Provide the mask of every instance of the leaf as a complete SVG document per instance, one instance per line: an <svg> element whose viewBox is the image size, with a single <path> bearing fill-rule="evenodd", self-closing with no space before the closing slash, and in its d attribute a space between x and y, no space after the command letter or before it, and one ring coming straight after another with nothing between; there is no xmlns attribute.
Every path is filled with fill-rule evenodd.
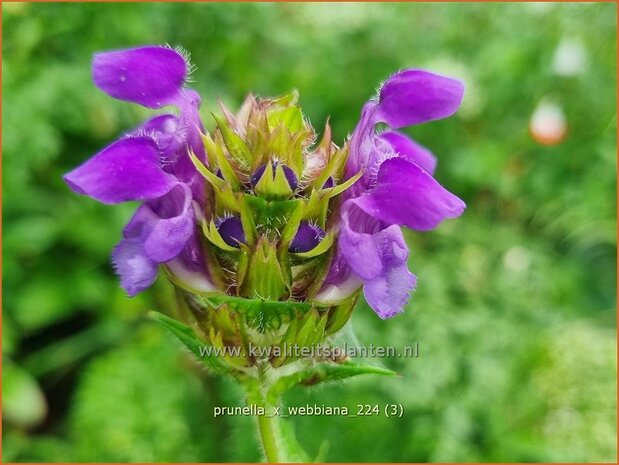
<svg viewBox="0 0 619 465"><path fill-rule="evenodd" d="M280 445L282 446L280 452L281 453L280 461L292 463L306 463L310 462L310 457L301 446L296 438L293 424L280 418L278 424Z"/></svg>
<svg viewBox="0 0 619 465"><path fill-rule="evenodd" d="M328 199L336 196L343 192L354 184L358 180L359 180L365 171L361 170L353 176L343 183L339 184L332 188L328 192Z"/></svg>
<svg viewBox="0 0 619 465"><path fill-rule="evenodd" d="M251 166L252 155L243 139L231 129L225 120L212 112L212 115L215 120L220 131L229 154L243 167L247 167Z"/></svg>
<svg viewBox="0 0 619 465"><path fill-rule="evenodd" d="M299 107L295 106L291 106L283 108L271 110L268 114L268 118L269 128L272 130L280 126L284 126L290 133L293 133L302 130L304 127L304 122L302 113Z"/></svg>
<svg viewBox="0 0 619 465"><path fill-rule="evenodd" d="M162 324L180 341L201 361L216 372L223 373L228 372L228 367L216 356L211 355L207 356L202 353L200 349L205 343L196 338L194 331L190 327L179 322L167 316L160 313L152 311L148 313L150 317Z"/></svg>
<svg viewBox="0 0 619 465"><path fill-rule="evenodd" d="M238 190L240 187L239 181L232 167L228 161L221 147L215 143L209 133L201 135L205 147L209 158L209 163L212 170L214 170L216 165L221 170L223 178L230 183L234 190Z"/></svg>
<svg viewBox="0 0 619 465"><path fill-rule="evenodd" d="M348 361L341 364L326 362L319 363L311 367L296 372L290 375L284 376L275 381L268 391L267 398L269 402L274 402L285 392L293 387L301 384L308 385L314 385L319 383L340 380L363 374L376 374L388 376L396 376L397 373L388 369L364 363L351 361Z"/></svg>
<svg viewBox="0 0 619 465"><path fill-rule="evenodd" d="M278 329L282 324L307 313L313 308L325 308L321 305L316 303L281 301L273 301L257 299L249 299L221 294L212 294L210 295L196 296L196 298L204 301L204 305L210 306L214 308L224 305L243 314L246 320L253 327L264 329Z"/></svg>
<svg viewBox="0 0 619 465"><path fill-rule="evenodd" d="M194 166L203 177L211 184L215 187L221 189L225 185L225 181L209 171L205 165L199 160L192 150L189 150L189 156Z"/></svg>

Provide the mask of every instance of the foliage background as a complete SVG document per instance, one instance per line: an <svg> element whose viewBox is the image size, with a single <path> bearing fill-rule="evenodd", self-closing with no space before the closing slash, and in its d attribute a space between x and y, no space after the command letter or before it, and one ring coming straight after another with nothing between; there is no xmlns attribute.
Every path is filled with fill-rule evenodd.
<svg viewBox="0 0 619 465"><path fill-rule="evenodd" d="M123 296L109 263L109 254L134 206L107 207L69 193L60 176L146 116L144 109L108 98L91 84L89 62L93 51L151 43L182 45L193 54L195 86L202 94L205 122L218 97L234 108L249 90L261 95L277 95L298 87L304 109L318 129L329 114L338 141L352 131L362 105L382 79L401 67L424 67L465 79L468 90L462 110L451 119L413 128L410 132L439 156L438 179L468 202L465 215L427 234L409 233L411 269L420 276L418 288L405 314L383 323L363 304L352 318L360 342L403 346L419 341L419 359L384 359L383 364L402 373L399 379L360 378L310 391L298 389L286 398L287 405L341 405L402 403L406 412L402 419L318 417L295 418L296 435L313 455L327 439L326 461L616 461L616 193L616 5L606 4L2 4L3 13L3 461L254 461L260 459L250 418L211 418L214 405L240 405L239 392L232 384L199 371L167 333L145 318L145 310L170 308L170 290L163 278L153 290L131 300ZM535 108L543 98L551 98L562 106L569 126L568 138L555 147L540 146L528 133L528 123ZM583 42L587 60L580 75L557 76L551 64L558 45L564 38Z"/></svg>

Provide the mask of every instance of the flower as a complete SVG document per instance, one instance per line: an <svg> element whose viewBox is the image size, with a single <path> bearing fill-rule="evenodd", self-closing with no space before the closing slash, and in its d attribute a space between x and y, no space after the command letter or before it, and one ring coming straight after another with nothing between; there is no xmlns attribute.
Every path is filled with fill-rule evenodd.
<svg viewBox="0 0 619 465"><path fill-rule="evenodd" d="M428 230L437 226L442 220L459 216L465 208L464 202L446 190L432 177L437 161L429 151L394 129L448 117L456 111L462 100L464 88L459 81L420 70L411 69L394 74L381 87L377 101L370 101L363 108L361 119L352 136L346 168L347 177L364 169L364 175L344 196L340 214L342 223L337 252L324 287L317 299L336 300L349 293L356 283L362 282L366 300L381 318L389 318L402 311L410 293L416 284L416 277L407 270L408 249L398 225L420 230ZM386 124L390 129L377 134L376 127L380 123Z"/></svg>
<svg viewBox="0 0 619 465"><path fill-rule="evenodd" d="M464 89L458 81L419 70L406 70L391 76L381 88L377 100L366 103L351 139L340 148L332 142L328 122L321 141L297 104L297 92L273 99L259 99L250 94L236 115L222 105L223 117L214 115L216 129L207 132L199 116L200 95L185 86L191 69L186 53L166 47L150 46L96 54L93 63L93 82L108 95L152 109L174 106L178 112L156 115L63 177L71 189L107 204L138 200L142 202L124 229L122 239L114 249L112 259L126 293L133 296L153 284L161 265L177 288L193 297L226 302L229 297L265 302L284 301L301 304L305 309L298 325L314 325L318 340L343 326L362 287L368 303L382 319L400 313L417 279L407 270L408 249L399 226L422 230L434 229L443 219L461 215L465 204L431 177L437 162L430 152L396 130L402 127L447 117L457 111ZM204 328L212 344L222 344L226 337L237 342L235 306L227 303L226 310L208 320L222 331ZM249 324L259 321L260 330L296 318L277 314L249 318L249 308L263 308L248 304ZM285 332L307 333L309 326L291 326ZM377 124L388 125L388 131L376 132Z"/></svg>
<svg viewBox="0 0 619 465"><path fill-rule="evenodd" d="M207 271L197 237L195 203L203 198L204 181L187 156L187 147L191 148L204 159L204 151L199 134L203 127L198 114L200 99L197 93L184 87L190 68L187 59L177 51L164 47L148 46L139 48L95 54L93 62L93 78L98 87L112 97L136 103L155 110L171 104L179 109L179 114L165 114L154 117L132 132L116 141L83 164L65 175L64 179L72 190L108 204L137 200L143 201L123 231L123 238L113 251L113 263L121 279L122 286L131 297L150 286L156 279L159 264L165 263L170 272L198 291L214 290Z"/></svg>

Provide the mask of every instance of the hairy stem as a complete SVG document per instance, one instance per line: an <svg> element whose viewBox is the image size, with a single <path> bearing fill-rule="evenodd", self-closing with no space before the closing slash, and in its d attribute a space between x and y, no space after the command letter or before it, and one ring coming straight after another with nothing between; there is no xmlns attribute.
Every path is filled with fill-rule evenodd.
<svg viewBox="0 0 619 465"><path fill-rule="evenodd" d="M261 441L267 461L271 463L276 463L281 460L277 444L276 429L276 424L277 418L273 416L258 416L258 423Z"/></svg>
<svg viewBox="0 0 619 465"><path fill-rule="evenodd" d="M248 404L264 408L265 415L258 415L257 420L260 440L264 451L267 462L276 463L284 461L284 452L281 447L281 433L278 422L280 421L277 415L273 415L274 409L273 403L269 402L266 397L266 391L268 387L265 379L263 370L260 370L260 374L259 378L243 383L246 391Z"/></svg>

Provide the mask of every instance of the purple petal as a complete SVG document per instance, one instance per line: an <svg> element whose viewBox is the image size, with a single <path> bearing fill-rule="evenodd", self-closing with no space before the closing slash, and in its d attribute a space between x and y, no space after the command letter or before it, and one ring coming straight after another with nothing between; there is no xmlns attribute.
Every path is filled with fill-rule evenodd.
<svg viewBox="0 0 619 465"><path fill-rule="evenodd" d="M157 202L161 205L151 206L162 218L154 224L152 230L144 242L145 251L151 259L157 262L166 262L179 255L194 231L195 218L193 209L190 189L185 186L179 186Z"/></svg>
<svg viewBox="0 0 619 465"><path fill-rule="evenodd" d="M363 107L360 120L353 132L350 142L350 153L346 163L345 174L345 178L348 179L367 166L369 156L374 145L374 128L376 123L374 121L374 115L376 111L376 103L371 101ZM345 195L353 197L358 195L357 191L363 190L363 183L358 182L347 190Z"/></svg>
<svg viewBox="0 0 619 465"><path fill-rule="evenodd" d="M72 190L78 193L87 195L103 203L112 204L134 200L144 200L158 197L170 191L177 183L175 178L165 173L161 168L157 146L150 137L129 137L120 140L107 147L80 166L65 175L64 179Z"/></svg>
<svg viewBox="0 0 619 465"><path fill-rule="evenodd" d="M124 233L125 238L139 237L143 244L144 251L150 260L157 263L163 263L171 260L180 254L193 233L195 220L190 191L186 185L180 185L161 198L151 201L140 206L125 228Z"/></svg>
<svg viewBox="0 0 619 465"><path fill-rule="evenodd" d="M388 143L397 154L408 161L414 163L423 169L431 175L433 174L437 163L436 157L428 150L415 142L410 138L405 135L395 131L390 131L379 134L378 138Z"/></svg>
<svg viewBox="0 0 619 465"><path fill-rule="evenodd" d="M178 104L181 111L180 117L182 130L186 132L186 144L190 147L202 162L206 163L206 154L202 140L201 133L204 133L204 127L199 114L199 110L201 103L201 98L198 93L191 89L185 89L182 93L182 99Z"/></svg>
<svg viewBox="0 0 619 465"><path fill-rule="evenodd" d="M416 276L409 272L407 265L408 250L399 227L394 225L372 236L377 248L381 251L381 259L383 270L376 278L364 281L364 295L368 303L382 319L393 317L397 314L402 312L411 292L416 287Z"/></svg>
<svg viewBox="0 0 619 465"><path fill-rule="evenodd" d="M115 269L121 280L121 285L128 295L132 297L152 285L157 278L158 265L149 258L144 251L142 241L138 237L134 238L124 239L114 248L112 255L112 261Z"/></svg>
<svg viewBox="0 0 619 465"><path fill-rule="evenodd" d="M193 291L200 292L209 292L217 290L210 278L197 236L194 233L180 254L173 260L165 264L172 275L183 285Z"/></svg>
<svg viewBox="0 0 619 465"><path fill-rule="evenodd" d="M453 218L461 215L465 207L464 202L444 188L426 172L414 164L400 158L392 158L382 163L378 175L376 188L354 200L356 205L371 216L388 224L397 224L420 230L427 230L435 228L440 222L447 218Z"/></svg>
<svg viewBox="0 0 619 465"><path fill-rule="evenodd" d="M163 114L150 119L141 126L136 132L138 134L150 135L155 140L163 158L167 161L175 159L179 151L183 149L185 144L185 139L179 130L179 118L171 114Z"/></svg>
<svg viewBox="0 0 619 465"><path fill-rule="evenodd" d="M377 112L374 116L374 122L383 122L394 128L399 128L407 126L445 118L455 113L461 103L464 92L464 86L460 81L421 70L410 69L395 74L388 79L380 90Z"/></svg>
<svg viewBox="0 0 619 465"><path fill-rule="evenodd" d="M110 96L122 100L137 103L149 108L159 108L176 102L186 78L188 70L185 58L177 52L169 48L157 46L146 46L137 48L106 52L95 54L93 61L93 78L96 85Z"/></svg>
<svg viewBox="0 0 619 465"><path fill-rule="evenodd" d="M191 187L194 197L199 202L203 202L205 193L204 179L198 172L188 155L188 147L192 149L202 162L206 164L206 158L200 135L201 122L197 113L197 108L194 107L196 120L192 122L193 132L186 127L189 122L189 117L183 112L180 118L172 114L159 115L149 120L134 132L137 134L143 134L153 138L156 142L163 160L163 169ZM199 97L193 101L194 105L199 101ZM187 103L183 103L184 108Z"/></svg>
<svg viewBox="0 0 619 465"><path fill-rule="evenodd" d="M355 209L356 200L349 200L343 207L343 222L339 243L339 248L353 272L364 281L364 294L368 303L381 318L389 318L402 311L408 299L410 292L416 284L416 277L409 272L407 267L408 249L399 227L394 225L384 229L380 229L380 223L376 220Z"/></svg>

